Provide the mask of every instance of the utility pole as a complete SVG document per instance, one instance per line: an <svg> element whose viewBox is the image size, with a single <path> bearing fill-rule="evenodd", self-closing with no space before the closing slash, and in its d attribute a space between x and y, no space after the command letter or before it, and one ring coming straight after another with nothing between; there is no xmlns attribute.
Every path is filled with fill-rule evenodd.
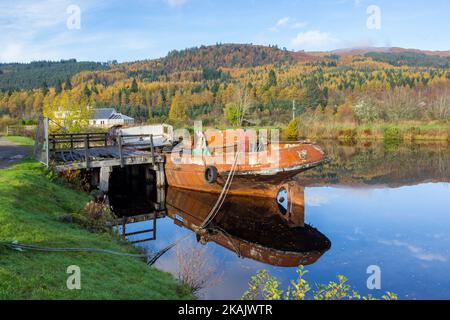
<svg viewBox="0 0 450 320"><path fill-rule="evenodd" d="M293 120L295 120L296 104L294 99L293 101L293 109L292 107L293 113Z"/></svg>

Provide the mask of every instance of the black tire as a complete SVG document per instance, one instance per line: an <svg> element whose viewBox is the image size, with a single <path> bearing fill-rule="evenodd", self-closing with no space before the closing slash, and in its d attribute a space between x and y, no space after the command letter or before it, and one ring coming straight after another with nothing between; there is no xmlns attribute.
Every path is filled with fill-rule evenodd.
<svg viewBox="0 0 450 320"><path fill-rule="evenodd" d="M218 177L218 172L217 168L213 166L210 166L205 169L204 177L206 182L210 184L212 184L216 182Z"/></svg>

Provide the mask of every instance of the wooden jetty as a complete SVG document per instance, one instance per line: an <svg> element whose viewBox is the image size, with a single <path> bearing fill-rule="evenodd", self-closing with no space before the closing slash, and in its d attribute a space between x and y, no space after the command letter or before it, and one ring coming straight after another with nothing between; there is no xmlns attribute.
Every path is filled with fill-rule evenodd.
<svg viewBox="0 0 450 320"><path fill-rule="evenodd" d="M98 186L101 191L107 193L109 189L109 179L114 168L121 168L144 165L148 167L149 175L154 174L156 178L156 185L158 189L166 186L166 182L164 170L165 156L155 148L153 141L154 135L145 136L141 135L119 135L113 138L107 133L68 133L48 134L49 120L44 118L39 124L36 133L35 157L45 165L51 167L58 172L64 172L76 170L88 170L92 172L94 177L94 181ZM144 151L141 143L137 146L122 143L126 140L129 142L130 138L137 141L149 141L148 151Z"/></svg>

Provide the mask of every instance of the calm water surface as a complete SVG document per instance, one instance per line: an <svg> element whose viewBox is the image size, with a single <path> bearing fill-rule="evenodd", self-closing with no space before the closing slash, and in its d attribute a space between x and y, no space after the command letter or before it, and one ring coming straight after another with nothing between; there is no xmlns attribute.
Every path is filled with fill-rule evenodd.
<svg viewBox="0 0 450 320"><path fill-rule="evenodd" d="M317 169L296 177L296 183L302 187L306 207L297 210L295 221L289 222L279 214L275 200L264 203L250 199L237 198L229 199L214 223L218 228L205 245L198 243L195 234L188 228L177 225L193 223L207 215L217 196L208 196L168 190L167 201L169 214L175 215L179 210L178 219L166 218L157 220L157 236L155 241L140 244L155 252L186 235L192 234L188 241L195 246L206 247L212 263L218 266L222 275L219 282L203 292L202 299L239 299L246 290L249 279L260 269L267 269L286 284L296 276L296 268L287 265L294 263L296 258L307 266L308 273L306 279L313 283L325 283L334 280L339 273L349 278L349 283L362 293L380 296L387 291L396 292L401 299L450 299L450 147L444 144L387 146L380 144L372 144L353 146L344 146L334 143L322 143L334 162L321 169ZM367 277L366 270L369 265L378 265L382 271L382 291L369 291L366 286ZM159 268L176 274L177 264L176 249L162 257L155 265ZM128 225L128 231L148 229L150 222ZM226 240L242 247L241 252L226 244ZM139 213L129 209L126 214L133 215ZM304 222L309 231L298 227Z"/></svg>

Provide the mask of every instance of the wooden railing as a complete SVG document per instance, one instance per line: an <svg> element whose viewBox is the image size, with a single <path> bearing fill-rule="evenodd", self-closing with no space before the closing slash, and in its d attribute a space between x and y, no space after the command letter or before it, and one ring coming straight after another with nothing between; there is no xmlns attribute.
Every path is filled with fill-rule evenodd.
<svg viewBox="0 0 450 320"><path fill-rule="evenodd" d="M67 151L85 149L90 149L94 147L108 147L108 133L78 133L76 134L55 134L49 135L49 149L51 152L60 151Z"/></svg>
<svg viewBox="0 0 450 320"><path fill-rule="evenodd" d="M151 153L153 164L155 164L155 156L154 135L122 135L111 138L108 133L76 133L72 134L53 134L49 135L49 150L50 154L78 151L84 150L84 156L87 168L89 164L89 150L97 148L117 148L122 168L124 165L124 148L146 147L145 143L141 143L147 139L149 139L148 147ZM130 139L135 139L140 142L134 144L129 142ZM124 139L129 141L124 145Z"/></svg>

